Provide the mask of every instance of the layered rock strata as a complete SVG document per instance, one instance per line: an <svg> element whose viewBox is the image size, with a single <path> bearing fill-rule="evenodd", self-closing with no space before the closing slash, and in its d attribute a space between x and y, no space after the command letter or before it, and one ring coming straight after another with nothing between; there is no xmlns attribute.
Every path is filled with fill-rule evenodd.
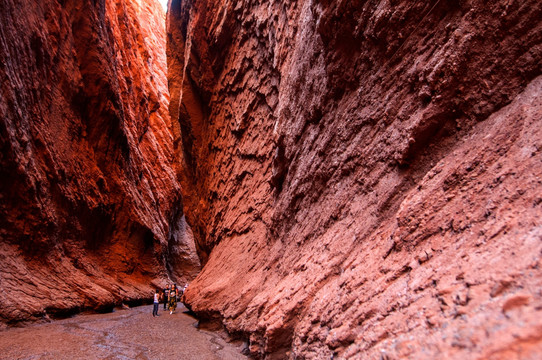
<svg viewBox="0 0 542 360"><path fill-rule="evenodd" d="M230 334L248 338L251 354L264 358L358 358L362 359L509 358L535 359L542 355L542 240L542 100L542 5L536 1L376 1L252 1L171 1L168 16L168 63L175 148L188 223L193 227L198 251L206 266L186 292L186 301L202 318L221 321Z"/></svg>
<svg viewBox="0 0 542 360"><path fill-rule="evenodd" d="M107 309L122 302L137 301L151 297L151 283L157 285L168 278L184 281L195 275L199 264L189 230L183 218L179 185L171 164L173 157L173 140L168 111L169 97L166 80L165 35L165 15L159 4L151 0L119 1L25 1L1 0L0 5L0 151L0 321L6 323L45 318L86 309Z"/></svg>

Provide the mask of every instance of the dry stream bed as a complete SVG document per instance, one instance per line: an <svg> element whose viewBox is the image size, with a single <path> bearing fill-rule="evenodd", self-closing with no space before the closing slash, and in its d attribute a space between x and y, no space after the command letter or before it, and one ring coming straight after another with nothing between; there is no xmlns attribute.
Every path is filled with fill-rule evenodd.
<svg viewBox="0 0 542 360"><path fill-rule="evenodd" d="M181 305L174 314L170 315L169 311L164 311L161 303L158 317L152 318L152 305L120 310L105 314L81 315L48 323L36 324L21 328L11 328L0 332L0 359L141 359L247 359L241 354L243 342L229 342L219 333L196 329L197 321L186 313L186 308Z"/></svg>

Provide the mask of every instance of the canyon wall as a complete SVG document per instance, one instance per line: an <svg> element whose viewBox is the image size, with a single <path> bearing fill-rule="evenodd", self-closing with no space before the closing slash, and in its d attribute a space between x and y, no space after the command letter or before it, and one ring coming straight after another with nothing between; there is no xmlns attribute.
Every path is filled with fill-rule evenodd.
<svg viewBox="0 0 542 360"><path fill-rule="evenodd" d="M542 355L542 151L542 5L537 1L498 0L490 4L479 0L408 1L404 0L345 1L171 0L167 21L170 106L175 140L174 151L187 220L192 227L204 269L187 290L184 301L204 320L222 323L231 335L249 339L249 352L261 358L460 359L536 359Z"/></svg>
<svg viewBox="0 0 542 360"><path fill-rule="evenodd" d="M0 74L1 82L0 111L0 322L10 323L72 313L85 309L106 310L123 302L135 302L151 298L154 286L163 285L167 278L185 282L197 273L199 265L191 235L183 216L180 189L173 167L173 139L168 110L169 96L166 77L165 32L165 12L152 0L125 1L65 0L30 1L2 0L0 4Z"/></svg>

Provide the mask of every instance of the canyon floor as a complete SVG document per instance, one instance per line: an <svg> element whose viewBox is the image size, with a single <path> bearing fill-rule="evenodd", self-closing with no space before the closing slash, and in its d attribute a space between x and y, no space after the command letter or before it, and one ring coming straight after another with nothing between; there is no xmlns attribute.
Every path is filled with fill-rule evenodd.
<svg viewBox="0 0 542 360"><path fill-rule="evenodd" d="M243 342L227 342L219 333L196 329L197 320L186 313L186 308L182 306L171 316L168 311L164 311L161 304L159 317L152 318L152 305L117 311L105 314L80 315L75 317L21 328L12 328L0 332L0 359L161 359L247 359L241 353Z"/></svg>

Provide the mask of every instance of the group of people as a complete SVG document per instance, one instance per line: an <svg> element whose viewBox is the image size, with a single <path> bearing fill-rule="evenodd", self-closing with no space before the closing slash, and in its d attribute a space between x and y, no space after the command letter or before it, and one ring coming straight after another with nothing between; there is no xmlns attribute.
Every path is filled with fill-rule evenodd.
<svg viewBox="0 0 542 360"><path fill-rule="evenodd" d="M155 292L154 297L154 301L153 316L159 316L158 311L160 301L162 300L164 304L164 310L169 309L171 315L176 309L177 303L180 299L180 297L186 288L187 288L188 284L183 288L179 295L179 290L175 284L170 285L172 286L168 285L163 289L161 293L158 289Z"/></svg>

